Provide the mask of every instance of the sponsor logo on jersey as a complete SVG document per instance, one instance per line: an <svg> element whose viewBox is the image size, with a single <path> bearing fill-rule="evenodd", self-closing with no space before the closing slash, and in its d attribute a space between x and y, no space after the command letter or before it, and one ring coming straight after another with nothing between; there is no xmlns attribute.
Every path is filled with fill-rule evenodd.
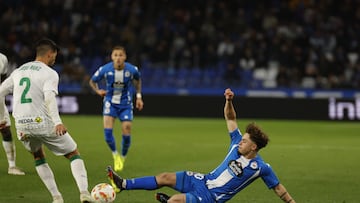
<svg viewBox="0 0 360 203"><path fill-rule="evenodd" d="M42 118L38 117L36 117L35 120L35 122L39 123L42 122Z"/></svg>
<svg viewBox="0 0 360 203"><path fill-rule="evenodd" d="M119 81L115 82L112 84L113 88L122 88L126 85L125 84Z"/></svg>
<svg viewBox="0 0 360 203"><path fill-rule="evenodd" d="M231 160L228 165L231 171L238 177L240 177L242 175L243 171L243 169L241 163L235 160Z"/></svg>
<svg viewBox="0 0 360 203"><path fill-rule="evenodd" d="M40 123L44 120L40 117L35 117L37 118L29 118L19 119L17 122L20 124L25 124L36 123Z"/></svg>
<svg viewBox="0 0 360 203"><path fill-rule="evenodd" d="M26 118L28 119L22 119L18 120L18 123L21 124L31 123L35 121L31 118Z"/></svg>

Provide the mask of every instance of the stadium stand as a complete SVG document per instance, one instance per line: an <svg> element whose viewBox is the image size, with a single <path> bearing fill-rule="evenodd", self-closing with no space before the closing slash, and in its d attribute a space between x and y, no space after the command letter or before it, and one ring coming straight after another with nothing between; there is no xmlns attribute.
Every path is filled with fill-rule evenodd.
<svg viewBox="0 0 360 203"><path fill-rule="evenodd" d="M159 88L212 88L228 86L235 88L296 88L319 89L360 89L360 2L356 0L337 1L333 0L257 0L227 1L205 0L159 0L155 1L139 0L90 0L1 0L0 5L0 50L8 56L11 67L15 68L24 62L33 59L31 48L34 41L43 36L51 37L62 46L56 69L61 75L60 92L88 93L87 80L99 65L109 61L108 55L112 45L119 44L125 46L128 52L128 60L134 64L138 64L144 77L144 87Z"/></svg>

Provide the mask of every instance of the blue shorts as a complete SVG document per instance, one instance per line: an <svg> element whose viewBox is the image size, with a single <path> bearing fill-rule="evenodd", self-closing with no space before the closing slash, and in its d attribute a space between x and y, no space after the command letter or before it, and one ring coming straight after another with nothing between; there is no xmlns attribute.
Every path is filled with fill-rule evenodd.
<svg viewBox="0 0 360 203"><path fill-rule="evenodd" d="M211 194L206 186L205 182L204 175L199 173L195 173L190 171L181 171L176 173L176 185L174 189L182 193L185 193L186 197L186 203L215 203L215 200L213 199Z"/></svg>
<svg viewBox="0 0 360 203"><path fill-rule="evenodd" d="M108 101L104 101L103 108L103 115L111 116L112 117L117 118L121 121L132 121L133 119L133 108L131 105L122 107L118 106L120 105L115 105Z"/></svg>

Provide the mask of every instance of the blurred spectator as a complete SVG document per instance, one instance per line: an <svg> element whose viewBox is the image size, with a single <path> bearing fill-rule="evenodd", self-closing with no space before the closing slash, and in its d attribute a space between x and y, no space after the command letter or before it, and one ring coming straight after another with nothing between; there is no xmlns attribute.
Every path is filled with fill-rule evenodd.
<svg viewBox="0 0 360 203"><path fill-rule="evenodd" d="M226 65L226 69L224 73L223 77L227 85L231 85L230 86L234 85L239 86L240 84L240 75L239 68L237 68L233 63L229 63Z"/></svg>
<svg viewBox="0 0 360 203"><path fill-rule="evenodd" d="M0 5L0 47L10 53L9 62L15 67L31 58L32 43L41 37L46 36L52 38L62 46L57 62L59 66L57 71L63 71L64 82L77 83L81 88L82 78L93 73L95 65L109 61L107 52L113 44L124 45L132 57L127 60L137 64L147 64L143 68L151 68L163 69L165 74L174 74L173 69L199 69L207 73L217 71L216 80L224 80L224 64L229 63L239 66L248 74L253 74L256 69L277 74L270 83L280 87L337 88L360 88L359 80L360 26L360 2L356 0L337 1L333 0L323 1L299 0L282 1L278 0L238 1L194 0L160 0L153 2L144 0L122 1L111 0L107 1L95 0L55 0L51 1L37 0L1 0ZM309 64L316 67L316 77L309 76ZM205 83L197 82L197 87L208 87L207 79ZM68 70L72 68L82 70L78 74ZM242 87L249 87L247 82L241 81ZM261 85L262 88L275 86ZM170 85L176 85L181 83L173 82ZM158 71L146 71L150 74ZM279 64L276 67L268 64ZM82 75L75 77L69 74ZM184 80L181 84L188 83ZM257 84L269 84L268 82Z"/></svg>

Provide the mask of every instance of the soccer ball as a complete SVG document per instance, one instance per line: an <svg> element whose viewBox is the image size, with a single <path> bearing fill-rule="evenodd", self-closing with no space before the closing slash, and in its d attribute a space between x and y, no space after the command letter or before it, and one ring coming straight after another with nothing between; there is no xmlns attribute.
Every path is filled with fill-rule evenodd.
<svg viewBox="0 0 360 203"><path fill-rule="evenodd" d="M116 194L114 188L110 185L106 183L98 183L91 191L91 195L96 202L97 203L111 203L115 200L116 196Z"/></svg>

